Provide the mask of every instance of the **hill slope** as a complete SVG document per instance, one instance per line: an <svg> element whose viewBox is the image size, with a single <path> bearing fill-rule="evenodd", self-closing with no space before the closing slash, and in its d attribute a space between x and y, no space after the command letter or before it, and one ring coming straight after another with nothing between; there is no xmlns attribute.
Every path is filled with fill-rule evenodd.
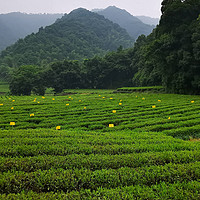
<svg viewBox="0 0 200 200"><path fill-rule="evenodd" d="M125 10L120 9L114 6L111 6L107 8L106 9L98 11L98 9L96 12L101 15L102 15L106 18L120 25L121 27L126 29L130 36L131 36L135 39L137 39L138 36L142 34L147 35L151 33L154 27L144 23L136 17L133 16Z"/></svg>
<svg viewBox="0 0 200 200"><path fill-rule="evenodd" d="M15 13L1 14L0 15L0 28L1 26L0 33L0 39L1 37L0 44L0 51L4 49L8 46L16 42L19 38L23 38L33 32L37 32L38 31L40 27L49 25L54 23L58 18L62 17L63 14L28 14L16 12Z"/></svg>
<svg viewBox="0 0 200 200"><path fill-rule="evenodd" d="M144 23L146 24L153 25L155 26L159 24L159 18L153 18L146 16L135 16Z"/></svg>
<svg viewBox="0 0 200 200"><path fill-rule="evenodd" d="M61 19L59 19L53 24L44 28L40 28L38 33L29 35L25 39L21 39L16 43L5 50L1 52L0 63L4 63L10 66L18 66L24 64L40 64L46 62L50 62L55 60L70 59L78 59L80 60L86 57L91 57L97 54L102 55L109 51L116 50L120 45L126 48L132 46L133 42L132 38L128 34L126 30L122 29L119 25L115 24L102 16L84 9L80 8L73 11L69 14L65 14Z"/></svg>

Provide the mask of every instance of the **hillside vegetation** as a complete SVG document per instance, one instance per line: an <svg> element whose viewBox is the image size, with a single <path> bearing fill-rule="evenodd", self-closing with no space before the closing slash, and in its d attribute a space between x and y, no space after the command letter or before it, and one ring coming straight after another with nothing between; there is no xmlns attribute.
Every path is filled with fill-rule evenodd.
<svg viewBox="0 0 200 200"><path fill-rule="evenodd" d="M158 85L162 84L166 88L166 92L192 94L200 94L200 56L200 16L199 18L200 10L200 2L197 0L189 0L183 1L177 0L175 1L167 0L162 1L162 16L159 24L152 34L147 37L142 36L138 39L134 49L133 63L132 64L135 68L136 72L133 79L133 84L137 86Z"/></svg>
<svg viewBox="0 0 200 200"><path fill-rule="evenodd" d="M56 19L61 18L63 14L28 14L16 12L12 13L4 14L0 14L0 28L1 26L0 33L0 39L1 37L0 44L0 51L3 50L10 45L15 43L18 39L23 38L28 35L34 32L34 33L38 32L39 28L42 27L53 24L56 20Z"/></svg>
<svg viewBox="0 0 200 200"><path fill-rule="evenodd" d="M65 60L64 61L54 62L42 67L30 65L24 65L17 68L13 71L12 75L9 80L11 93L14 95L30 95L32 92L36 94L44 95L45 89L49 87L54 88L55 93L60 93L63 89L78 88L114 88L121 87L125 85L130 86L133 72L131 66L130 67L131 61L132 49L125 50L119 49L117 52L112 52L102 57L95 56L95 57L90 59L86 59L82 62ZM126 66L130 66L129 68Z"/></svg>
<svg viewBox="0 0 200 200"><path fill-rule="evenodd" d="M25 39L21 39L16 43L5 50L1 52L0 62L11 67L19 66L23 64L29 65L29 64L33 65L34 64L39 65L57 60L70 59L80 60L84 58L88 58L98 54L103 56L106 52L116 50L120 45L126 48L133 46L133 39L129 36L127 32L118 25L113 23L102 16L84 9L78 9L73 11L69 14L64 15L61 19L57 20L53 25L45 27L46 28L40 28L38 33L29 35Z"/></svg>
<svg viewBox="0 0 200 200"><path fill-rule="evenodd" d="M133 16L125 10L123 10L114 6L111 6L103 10L95 11L99 14L102 15L106 18L114 22L115 23L119 24L122 28L126 29L130 36L136 40L138 37L139 36L143 34L145 35L149 35L155 27L151 25L143 23L141 20L134 16Z"/></svg>

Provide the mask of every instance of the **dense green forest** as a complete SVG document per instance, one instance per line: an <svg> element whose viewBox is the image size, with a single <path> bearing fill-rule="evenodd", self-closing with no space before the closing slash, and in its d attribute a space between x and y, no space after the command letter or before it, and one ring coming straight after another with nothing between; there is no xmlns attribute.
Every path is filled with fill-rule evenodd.
<svg viewBox="0 0 200 200"><path fill-rule="evenodd" d="M141 35L137 40L133 48L123 50L120 46L117 51L110 52L104 56L97 56L79 61L71 61L67 59L63 61L56 61L47 65L41 66L35 71L36 65L32 71L35 78L30 80L29 94L34 91L37 94L43 94L46 86L54 88L55 92L60 92L65 88L115 88L123 86L144 86L163 85L167 92L173 93L190 94L200 94L200 4L199 0L164 0L162 3L162 15L159 24L149 36ZM10 82L10 86L12 94L25 94L16 90L19 80L22 84L29 79L22 80L23 74L26 74L24 70L29 73L28 66L22 66L14 71ZM37 84L32 80L36 80Z"/></svg>
<svg viewBox="0 0 200 200"><path fill-rule="evenodd" d="M159 24L152 34L147 37L141 36L136 43L134 50L135 51L132 65L136 68L137 73L134 75L133 84L141 86L162 84L166 88L166 92L190 94L200 94L200 30L200 16L199 18L200 10L200 0L187 0L183 1L179 0L163 0L161 9L162 13L161 19Z"/></svg>
<svg viewBox="0 0 200 200"><path fill-rule="evenodd" d="M39 28L48 26L54 23L57 19L61 18L64 14L60 13L56 14L29 14L17 12L11 12L13 13L0 14L0 51L4 50L7 47L15 43L19 39L21 39L32 33L38 33ZM153 26L148 26L147 24L156 26L158 23L158 19L148 17L144 16L132 16L124 10L119 9L115 7L111 7L112 9L105 9L107 15L113 16L114 18L118 18L118 22L115 20L109 19L112 21L119 24L120 26L124 28L129 32L129 29L137 33L137 35L133 35L133 38L136 39L138 35L145 34L149 34L152 30ZM122 21L123 23L117 23ZM124 23L126 26L123 26ZM139 18L140 20L136 19ZM102 13L97 13L100 14Z"/></svg>
<svg viewBox="0 0 200 200"><path fill-rule="evenodd" d="M34 33L38 32L39 28L42 27L53 24L58 18L62 17L63 14L29 14L17 12L11 12L13 13L4 14L0 14L0 42L0 51L3 50L10 45L15 43L18 39L23 38L28 35L34 32Z"/></svg>
<svg viewBox="0 0 200 200"><path fill-rule="evenodd" d="M115 50L121 45L126 48L133 46L133 39L129 36L127 32L118 25L106 19L102 16L84 9L80 8L73 11L69 14L64 15L61 19L59 19L53 24L44 28L40 28L38 33L29 35L23 39L18 40L18 42L1 52L0 60L0 64L8 65L10 67L17 67L21 65L42 65L53 61L57 61L65 59L76 60L81 60L85 58L93 57L95 55L103 55L109 51Z"/></svg>
<svg viewBox="0 0 200 200"><path fill-rule="evenodd" d="M122 28L126 29L130 36L136 39L142 34L147 35L149 35L155 27L151 25L143 23L141 20L134 16L133 16L125 10L123 10L114 6L111 6L103 10L97 11L98 14L102 15L106 18L114 22L115 23L119 24Z"/></svg>
<svg viewBox="0 0 200 200"><path fill-rule="evenodd" d="M134 74L131 64L133 51L132 49L122 50L122 47L120 47L117 52L111 52L107 54L103 57L96 56L90 59L86 59L82 62L73 60L67 60L54 62L42 67L35 66L31 65L23 65L18 68L15 68L11 76L10 81L10 90L13 95L30 95L32 92L40 95L44 95L45 89L50 87L53 88L56 93L62 92L63 89L80 88L113 88L120 87L124 85L130 86L131 84L132 75Z"/></svg>

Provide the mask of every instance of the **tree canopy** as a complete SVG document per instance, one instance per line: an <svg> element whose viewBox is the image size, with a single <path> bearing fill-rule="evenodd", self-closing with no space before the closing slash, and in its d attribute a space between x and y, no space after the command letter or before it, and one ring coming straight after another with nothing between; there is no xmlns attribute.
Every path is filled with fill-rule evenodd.
<svg viewBox="0 0 200 200"><path fill-rule="evenodd" d="M163 84L168 92L190 94L200 94L200 64L199 60L200 46L199 44L200 40L199 34L200 24L199 16L200 12L200 1L196 0L187 0L183 1L179 0L164 0L162 3L162 16L159 24L152 34L145 38L139 38L135 46L135 55L132 63L137 72L134 76L133 81L134 85L152 85Z"/></svg>
<svg viewBox="0 0 200 200"><path fill-rule="evenodd" d="M41 68L41 67L29 65L24 65L26 66L21 66L13 71L13 73L10 80L10 90L13 95L30 95L31 93L32 92L38 95L44 95L45 91L44 77L43 76L44 74L42 69Z"/></svg>

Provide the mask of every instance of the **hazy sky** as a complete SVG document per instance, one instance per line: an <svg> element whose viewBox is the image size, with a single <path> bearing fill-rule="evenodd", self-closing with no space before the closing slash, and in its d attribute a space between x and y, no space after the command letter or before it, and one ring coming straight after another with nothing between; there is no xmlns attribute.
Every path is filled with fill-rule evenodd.
<svg viewBox="0 0 200 200"><path fill-rule="evenodd" d="M81 7L90 10L96 8L106 8L106 7L115 5L115 6L126 10L132 14L133 15L143 15L153 17L160 17L161 13L160 12L161 4L162 0L0 0L0 13L18 12L33 13L68 13L74 9Z"/></svg>

